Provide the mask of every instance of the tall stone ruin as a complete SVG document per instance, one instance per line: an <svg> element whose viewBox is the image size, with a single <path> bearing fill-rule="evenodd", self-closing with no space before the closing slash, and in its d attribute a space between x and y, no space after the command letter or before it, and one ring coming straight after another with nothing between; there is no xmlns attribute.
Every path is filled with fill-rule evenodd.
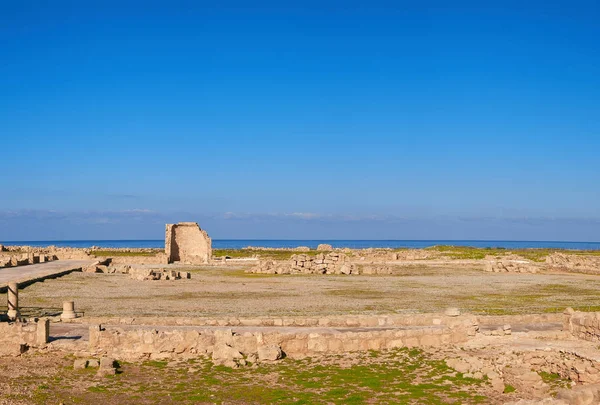
<svg viewBox="0 0 600 405"><path fill-rule="evenodd" d="M211 240L206 231L202 230L196 222L181 222L177 224L166 224L165 251L169 263L178 262L186 264L208 264L212 257L212 251Z"/></svg>

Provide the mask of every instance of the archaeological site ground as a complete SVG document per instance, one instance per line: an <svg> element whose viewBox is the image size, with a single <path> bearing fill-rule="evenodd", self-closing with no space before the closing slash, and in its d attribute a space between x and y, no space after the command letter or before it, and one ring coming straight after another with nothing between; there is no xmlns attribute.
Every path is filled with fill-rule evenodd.
<svg viewBox="0 0 600 405"><path fill-rule="evenodd" d="M271 249L256 247L237 250L212 250L210 236L194 222L166 225L165 249L121 249L0 246L0 291L7 306L0 314L0 404L171 404L248 404L600 404L600 252L541 249L484 249L444 246L421 249L339 249L323 244L317 248Z"/></svg>

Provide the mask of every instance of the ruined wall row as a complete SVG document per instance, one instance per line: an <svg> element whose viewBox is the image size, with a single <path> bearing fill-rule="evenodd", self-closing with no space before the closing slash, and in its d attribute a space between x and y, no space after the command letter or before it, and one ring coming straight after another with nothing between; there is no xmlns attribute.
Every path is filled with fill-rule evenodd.
<svg viewBox="0 0 600 405"><path fill-rule="evenodd" d="M9 355L19 355L30 347L42 347L48 342L49 336L49 321L46 319L42 319L35 322L0 322L0 356Z"/></svg>
<svg viewBox="0 0 600 405"><path fill-rule="evenodd" d="M469 325L459 325L453 328L437 326L397 329L345 332L301 333L288 333L272 331L235 333L230 330L197 330L175 329L170 330L142 329L126 329L114 327L104 329L97 326L90 327L89 350L98 353L103 353L126 360L144 358L171 358L183 355L207 355L212 353L216 345L223 343L246 355L256 353L259 347L265 345L279 345L286 355L292 358L321 353L337 353L357 351L380 350L408 347L435 347L466 342L474 332Z"/></svg>
<svg viewBox="0 0 600 405"><path fill-rule="evenodd" d="M565 310L563 330L570 332L575 337L579 339L596 342L600 341L600 312L577 312L570 309Z"/></svg>

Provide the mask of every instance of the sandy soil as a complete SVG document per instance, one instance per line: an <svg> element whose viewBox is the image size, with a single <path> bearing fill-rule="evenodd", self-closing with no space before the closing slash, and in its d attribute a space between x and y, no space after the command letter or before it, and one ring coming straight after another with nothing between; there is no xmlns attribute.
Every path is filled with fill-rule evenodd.
<svg viewBox="0 0 600 405"><path fill-rule="evenodd" d="M412 312L433 312L453 305L469 312L499 314L549 312L562 311L567 305L586 310L600 302L600 276L569 274L508 274L486 273L474 267L449 263L445 266L432 266L425 264L403 267L398 275L387 276L264 275L244 274L244 267L225 266L193 269L192 280L162 281L138 281L130 279L127 275L76 273L29 286L20 293L20 303L25 314L60 312L63 300L75 300L77 309L89 316L237 316L242 317L338 314Z"/></svg>

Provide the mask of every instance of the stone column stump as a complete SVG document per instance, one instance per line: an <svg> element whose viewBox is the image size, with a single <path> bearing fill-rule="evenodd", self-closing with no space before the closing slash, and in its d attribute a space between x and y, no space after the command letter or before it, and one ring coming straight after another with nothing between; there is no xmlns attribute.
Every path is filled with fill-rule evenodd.
<svg viewBox="0 0 600 405"><path fill-rule="evenodd" d="M74 301L64 301L63 304L63 311L61 315L61 319L73 319L77 317L77 316L74 310Z"/></svg>

